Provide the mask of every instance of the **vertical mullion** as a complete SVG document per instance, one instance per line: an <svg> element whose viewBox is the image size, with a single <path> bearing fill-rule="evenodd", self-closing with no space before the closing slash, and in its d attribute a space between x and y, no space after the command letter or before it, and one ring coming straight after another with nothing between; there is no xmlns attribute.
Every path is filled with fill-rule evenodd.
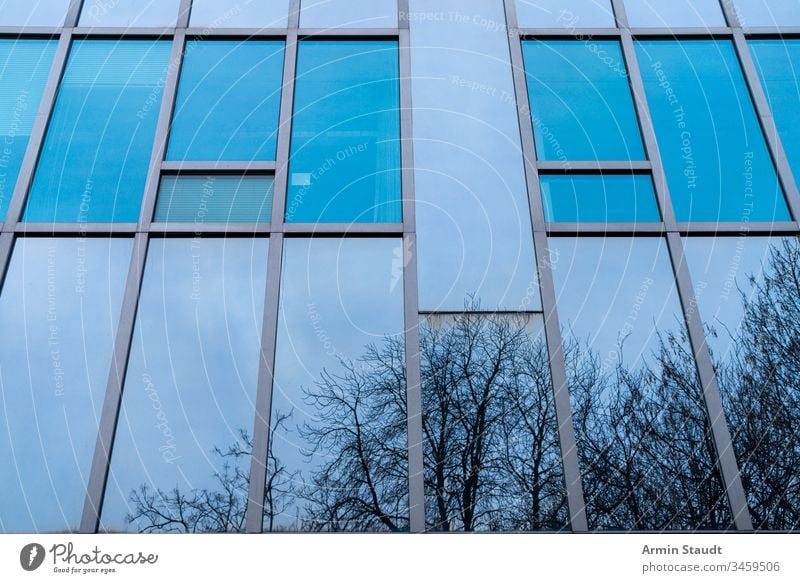
<svg viewBox="0 0 800 583"><path fill-rule="evenodd" d="M555 289L550 262L545 220L541 195L538 171L536 164L536 154L519 30L517 22L514 0L504 0L510 54L517 104L518 117L528 194L544 321L546 342L548 349L559 441L561 450L571 525L573 531L579 532L588 530L583 490L570 402L569 389L560 327L557 310Z"/></svg>
<svg viewBox="0 0 800 583"><path fill-rule="evenodd" d="M285 222L286 197L288 196L288 180L293 108L295 85L295 77L298 47L298 36L297 27L288 30L284 50L284 66L281 93L281 100L279 120L278 140L276 154L276 166L273 193L272 225L277 229ZM290 21L293 16L290 12Z"/></svg>

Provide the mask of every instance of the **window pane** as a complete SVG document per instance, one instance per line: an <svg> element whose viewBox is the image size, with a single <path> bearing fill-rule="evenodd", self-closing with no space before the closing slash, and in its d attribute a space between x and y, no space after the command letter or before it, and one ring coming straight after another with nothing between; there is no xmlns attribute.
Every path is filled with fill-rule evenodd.
<svg viewBox="0 0 800 583"><path fill-rule="evenodd" d="M192 239L152 239L149 249L102 516L102 530L152 532L213 532L242 531L247 497L260 346L268 244L267 239Z"/></svg>
<svg viewBox="0 0 800 583"><path fill-rule="evenodd" d="M86 0L83 5L79 22L79 26L94 27L164 27L175 26L179 8L180 0L119 0L115 1L103 0Z"/></svg>
<svg viewBox="0 0 800 583"><path fill-rule="evenodd" d="M727 40L689 40L685 41L637 41L637 53L674 208L678 221L755 221L790 220L784 199L732 43Z"/></svg>
<svg viewBox="0 0 800 583"><path fill-rule="evenodd" d="M800 0L732 0L741 25L745 27L768 26L774 27L778 26L783 27L800 25Z"/></svg>
<svg viewBox="0 0 800 583"><path fill-rule="evenodd" d="M541 180L542 194L546 220L550 222L638 222L659 221L660 217L650 175L542 175Z"/></svg>
<svg viewBox="0 0 800 583"><path fill-rule="evenodd" d="M91 40L74 42L47 132L23 220L34 222L137 222L151 154L171 44L167 41L120 41Z"/></svg>
<svg viewBox="0 0 800 583"><path fill-rule="evenodd" d="M443 12L463 14L468 23L451 20L411 19L410 26L416 211L420 305L421 310L461 310L469 299L479 300L483 309L540 310L539 287L532 241L530 214L520 142L520 134L507 36L502 28L484 26L482 22L503 21L504 12L502 0L446 0L436 4ZM409 7L412 14L424 14L429 2L412 0Z"/></svg>
<svg viewBox="0 0 800 583"><path fill-rule="evenodd" d="M132 239L22 238L16 242L0 300L0 391L3 405L0 411L0 464L4 469L0 474L0 529L4 532L61 532L77 530L82 513L115 339L116 330L132 249Z"/></svg>
<svg viewBox="0 0 800 583"><path fill-rule="evenodd" d="M660 0L625 0L625 7L630 27L705 27L726 26L726 22L722 12L719 0L671 0L667 2Z"/></svg>
<svg viewBox="0 0 800 583"><path fill-rule="evenodd" d="M430 316L421 321L421 360L427 528L438 531L503 531L558 530L567 528L568 516L548 359L541 316L498 317L466 314L458 316Z"/></svg>
<svg viewBox="0 0 800 583"><path fill-rule="evenodd" d="M398 12L397 0L371 0L367 2L355 2L351 0L302 0L300 23L302 28L396 28Z"/></svg>
<svg viewBox="0 0 800 583"><path fill-rule="evenodd" d="M702 393L685 330L666 245L661 238L550 238L550 246L577 441L590 528L611 530L726 529L731 522L723 488L710 453L714 451Z"/></svg>
<svg viewBox="0 0 800 583"><path fill-rule="evenodd" d="M192 222L196 224L211 223L256 222L270 222L271 218L274 180L273 176L192 175L164 176L161 181L155 212L155 222Z"/></svg>
<svg viewBox="0 0 800 583"><path fill-rule="evenodd" d="M795 530L800 526L800 493L796 487L800 460L800 385L797 374L800 364L795 347L800 339L800 248L795 238L741 237L719 238L685 238L686 255L713 355L723 402L755 528L767 530Z"/></svg>
<svg viewBox="0 0 800 583"><path fill-rule="evenodd" d="M0 26L62 26L71 0L0 0Z"/></svg>
<svg viewBox="0 0 800 583"><path fill-rule="evenodd" d="M0 141L3 146L0 150L0 221L4 220L16 183L39 107L39 103L49 74L56 43L49 41L9 39L1 39L0 44L0 123Z"/></svg>
<svg viewBox="0 0 800 583"><path fill-rule="evenodd" d="M291 150L290 173L286 217L287 222L401 222L398 43L393 41L306 41L299 44Z"/></svg>
<svg viewBox="0 0 800 583"><path fill-rule="evenodd" d="M645 158L620 45L617 41L593 41L589 44L571 40L570 41L523 41L523 50L538 158L549 160L640 160Z"/></svg>
<svg viewBox="0 0 800 583"><path fill-rule="evenodd" d="M236 161L275 160L282 80L284 42L274 41L190 41L186 47L167 156L169 160Z"/></svg>
<svg viewBox="0 0 800 583"><path fill-rule="evenodd" d="M389 239L322 239L289 239L285 241L272 408L271 452L269 457L264 522L264 531L399 531L408 529L407 430L403 308L402 241Z"/></svg>
<svg viewBox="0 0 800 583"><path fill-rule="evenodd" d="M750 40L749 44L770 108L778 129L783 147L796 177L800 177L800 74L797 69L800 65L800 40Z"/></svg>
<svg viewBox="0 0 800 583"><path fill-rule="evenodd" d="M610 1L606 0L516 0L517 17L519 26L529 28L574 28L615 27L615 21Z"/></svg>
<svg viewBox="0 0 800 583"><path fill-rule="evenodd" d="M287 21L289 0L193 0L190 21L192 27L224 28L242 27L247 28L283 28L287 26Z"/></svg>

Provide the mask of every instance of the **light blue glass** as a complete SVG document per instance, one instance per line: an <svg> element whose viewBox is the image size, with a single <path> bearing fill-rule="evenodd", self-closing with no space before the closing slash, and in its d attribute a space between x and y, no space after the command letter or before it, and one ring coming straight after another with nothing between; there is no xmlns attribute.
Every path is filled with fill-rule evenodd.
<svg viewBox="0 0 800 583"><path fill-rule="evenodd" d="M0 443L0 532L61 532L77 530L81 518L104 398L133 241L129 238L21 238L16 241L0 299L0 350Z"/></svg>
<svg viewBox="0 0 800 583"><path fill-rule="evenodd" d="M211 29L240 27L245 28L285 28L287 23L289 0L193 0L190 21L190 25L194 27L202 27Z"/></svg>
<svg viewBox="0 0 800 583"><path fill-rule="evenodd" d="M55 50L56 42L41 40L29 40L1 39L0 44L0 221L4 220L14 190L33 126L38 112L40 99L47 79Z"/></svg>
<svg viewBox="0 0 800 583"><path fill-rule="evenodd" d="M719 0L670 0L666 2L662 0L625 0L625 7L629 25L633 27L662 27L666 28L679 27L725 27L726 23Z"/></svg>
<svg viewBox="0 0 800 583"><path fill-rule="evenodd" d="M790 218L777 177L732 44L730 40L687 40L683 41L640 41L636 43L637 54L675 213L678 221L782 221Z"/></svg>
<svg viewBox="0 0 800 583"><path fill-rule="evenodd" d="M274 178L269 176L201 175L191 175L173 176L162 176L155 212L154 220L161 222L190 222L200 225L204 223L270 222L272 209Z"/></svg>
<svg viewBox="0 0 800 583"><path fill-rule="evenodd" d="M233 161L275 160L276 148L282 81L284 43L280 41L201 41L187 42L174 114L167 156L169 160Z"/></svg>
<svg viewBox="0 0 800 583"><path fill-rule="evenodd" d="M550 222L641 222L660 221L660 216L650 175L542 175L541 180L542 196L546 220Z"/></svg>
<svg viewBox="0 0 800 583"><path fill-rule="evenodd" d="M517 110L507 34L504 28L483 25L488 22L505 22L503 0L439 0L437 10L464 16L461 20L446 18L440 20L419 18L410 23L414 153L415 202L418 243L418 278L421 310L463 311L466 302L480 302L483 310L541 310L539 290ZM428 0L410 0L411 15L431 14Z"/></svg>
<svg viewBox="0 0 800 583"><path fill-rule="evenodd" d="M517 17L519 26L527 28L574 28L615 27L615 21L610 0L516 0Z"/></svg>
<svg viewBox="0 0 800 583"><path fill-rule="evenodd" d="M741 25L745 27L756 27L760 26L775 27L800 26L800 0L732 0Z"/></svg>
<svg viewBox="0 0 800 583"><path fill-rule="evenodd" d="M30 222L137 222L151 155L171 46L170 41L142 41L83 40L74 42L49 125L23 219Z"/></svg>
<svg viewBox="0 0 800 583"><path fill-rule="evenodd" d="M641 160L645 157L628 81L628 77L620 46L617 41L580 41L574 40L538 41L523 41L523 50L532 118L538 157L545 160Z"/></svg>
<svg viewBox="0 0 800 583"><path fill-rule="evenodd" d="M767 99L779 133L784 150L796 177L800 177L800 40L750 40L749 44Z"/></svg>
<svg viewBox="0 0 800 583"><path fill-rule="evenodd" d="M44 26L55 27L62 26L71 0L0 0L0 26Z"/></svg>
<svg viewBox="0 0 800 583"><path fill-rule="evenodd" d="M398 6L397 0L371 0L367 2L361 2L350 0L302 0L301 5L300 26L304 28L397 28Z"/></svg>
<svg viewBox="0 0 800 583"><path fill-rule="evenodd" d="M103 530L157 532L242 531L246 503L259 361L268 243L267 239L177 238L150 241L145 271L101 521ZM192 508L182 507L177 500L193 501Z"/></svg>
<svg viewBox="0 0 800 583"><path fill-rule="evenodd" d="M85 27L166 27L175 26L181 0L86 0L83 4L79 25Z"/></svg>
<svg viewBox="0 0 800 583"><path fill-rule="evenodd" d="M398 45L396 41L304 41L299 44L291 146L290 173L286 211L286 222L401 222L401 215Z"/></svg>

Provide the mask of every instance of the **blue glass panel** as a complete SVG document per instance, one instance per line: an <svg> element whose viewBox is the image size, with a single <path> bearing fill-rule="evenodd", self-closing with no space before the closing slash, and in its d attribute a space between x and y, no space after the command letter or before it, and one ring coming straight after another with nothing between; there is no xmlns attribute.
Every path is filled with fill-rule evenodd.
<svg viewBox="0 0 800 583"><path fill-rule="evenodd" d="M741 25L745 27L756 27L760 26L779 27L796 26L800 25L800 0L732 0Z"/></svg>
<svg viewBox="0 0 800 583"><path fill-rule="evenodd" d="M77 530L80 522L111 361L117 326L133 243L132 239L21 238L16 242L0 300L0 425L0 492L0 532L60 532Z"/></svg>
<svg viewBox="0 0 800 583"><path fill-rule="evenodd" d="M519 26L527 28L572 28L615 27L615 21L610 0L516 0L517 17Z"/></svg>
<svg viewBox="0 0 800 583"><path fill-rule="evenodd" d="M751 40L749 44L772 114L776 123L783 147L791 165L796 178L800 176L800 40Z"/></svg>
<svg viewBox="0 0 800 583"><path fill-rule="evenodd" d="M48 26L53 27L62 26L71 0L0 0L0 26Z"/></svg>
<svg viewBox="0 0 800 583"><path fill-rule="evenodd" d="M671 0L667 2L660 0L625 0L625 7L630 27L726 27L726 22L722 12L719 0Z"/></svg>
<svg viewBox="0 0 800 583"><path fill-rule="evenodd" d="M546 220L552 222L636 222L659 221L660 217L650 175L543 175L541 179L542 195Z"/></svg>
<svg viewBox="0 0 800 583"><path fill-rule="evenodd" d="M13 194L35 119L38 113L40 99L49 73L56 43L51 41L4 39L0 41L0 222L4 219Z"/></svg>
<svg viewBox="0 0 800 583"><path fill-rule="evenodd" d="M240 27L247 28L282 28L287 26L289 0L193 0L191 11L190 24L194 27L206 27L211 29Z"/></svg>
<svg viewBox="0 0 800 583"><path fill-rule="evenodd" d="M732 43L727 40L689 40L685 41L640 41L635 45L674 208L678 221L758 221L789 220L789 214Z"/></svg>
<svg viewBox="0 0 800 583"><path fill-rule="evenodd" d="M598 41L584 42L568 40L564 41L523 41L523 51L538 158L549 160L642 160L644 156L641 138L635 114L624 61L619 43L615 41Z"/></svg>
<svg viewBox="0 0 800 583"><path fill-rule="evenodd" d="M404 345L402 243L399 239L343 239L317 238L285 240L272 410L272 436L263 530L366 531L395 531L408 529L407 421Z"/></svg>
<svg viewBox="0 0 800 583"><path fill-rule="evenodd" d="M398 9L397 0L371 0L367 2L362 2L350 0L302 0L301 5L300 26L304 28L397 28Z"/></svg>
<svg viewBox="0 0 800 583"><path fill-rule="evenodd" d="M182 176L164 176L161 181L154 220L164 222L192 222L199 226L205 223L270 222L271 218L274 180L272 176L186 175Z"/></svg>
<svg viewBox="0 0 800 583"><path fill-rule="evenodd" d="M398 43L393 41L306 41L299 44L291 147L290 176L286 209L286 222L401 222Z"/></svg>
<svg viewBox="0 0 800 583"><path fill-rule="evenodd" d="M151 154L171 45L169 41L135 41L88 40L74 42L47 133L23 220L33 222L137 222Z"/></svg>
<svg viewBox="0 0 800 583"><path fill-rule="evenodd" d="M157 239L150 242L140 301L101 522L103 530L157 532L242 531L246 504L262 324L268 241L264 239L191 239Z"/></svg>
<svg viewBox="0 0 800 583"><path fill-rule="evenodd" d="M170 160L236 161L275 160L282 80L284 42L275 41L192 41L187 43L167 155Z"/></svg>
<svg viewBox="0 0 800 583"><path fill-rule="evenodd" d="M164 27L175 26L179 8L180 0L86 0L83 5L79 22L79 26L92 27Z"/></svg>

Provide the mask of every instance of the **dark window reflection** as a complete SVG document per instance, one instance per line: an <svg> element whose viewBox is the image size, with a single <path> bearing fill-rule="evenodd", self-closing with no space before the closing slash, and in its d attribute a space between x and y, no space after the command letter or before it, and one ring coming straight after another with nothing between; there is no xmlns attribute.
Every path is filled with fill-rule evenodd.
<svg viewBox="0 0 800 583"><path fill-rule="evenodd" d="M272 411L271 450L269 455L264 520L264 531L399 531L408 529L407 422L403 322L402 241L390 239L290 239L285 242Z"/></svg>
<svg viewBox="0 0 800 583"><path fill-rule="evenodd" d="M428 529L440 531L477 531L557 530L567 528L568 520L563 475L547 353L540 316L496 317L474 314L454 316L429 316L421 322L421 359L425 456L426 517Z"/></svg>
<svg viewBox="0 0 800 583"><path fill-rule="evenodd" d="M550 241L554 273L577 440L590 528L619 530L724 529L730 526L731 518L715 462L714 447L691 349L687 338L666 245L660 238L625 238L595 239L555 238Z"/></svg>
<svg viewBox="0 0 800 583"><path fill-rule="evenodd" d="M729 238L690 238L685 241L688 261L695 284L696 292L714 362L742 479L755 529L792 530L800 526L800 342L800 249L795 238L733 237Z"/></svg>
<svg viewBox="0 0 800 583"><path fill-rule="evenodd" d="M102 529L153 532L241 531L244 526L248 484L267 259L266 239L192 239L158 239L150 242L148 256L102 517Z"/></svg>

